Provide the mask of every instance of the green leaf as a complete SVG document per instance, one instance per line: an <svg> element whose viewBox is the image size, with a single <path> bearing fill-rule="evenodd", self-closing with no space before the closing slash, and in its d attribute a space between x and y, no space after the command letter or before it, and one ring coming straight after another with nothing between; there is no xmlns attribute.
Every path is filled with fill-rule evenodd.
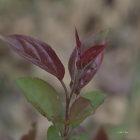
<svg viewBox="0 0 140 140"><path fill-rule="evenodd" d="M47 134L47 140L63 140L59 135L58 129L54 126L50 126L48 129Z"/></svg>
<svg viewBox="0 0 140 140"><path fill-rule="evenodd" d="M19 78L21 79L17 79L16 82L17 86L22 90L24 94L27 99L39 112L50 120L52 120L52 117L59 117L61 115L62 111L62 104L57 94L53 88L46 82L38 78Z"/></svg>
<svg viewBox="0 0 140 140"><path fill-rule="evenodd" d="M72 105L70 109L70 122L72 123L72 127L74 128L78 126L82 121L90 115L94 113L94 109L90 101L90 100L87 99L83 97L79 97Z"/></svg>
<svg viewBox="0 0 140 140"><path fill-rule="evenodd" d="M69 139L72 140L88 140L88 136L84 134L81 134L74 136L71 138Z"/></svg>
<svg viewBox="0 0 140 140"><path fill-rule="evenodd" d="M81 121L74 122L72 123L72 127L73 129L79 126L83 121L84 120L79 120Z"/></svg>
<svg viewBox="0 0 140 140"><path fill-rule="evenodd" d="M66 103L64 102L62 102L62 108L63 110L61 115L61 119L64 120L65 120L65 116L66 108Z"/></svg>
<svg viewBox="0 0 140 140"><path fill-rule="evenodd" d="M95 109L99 107L103 102L106 97L106 95L102 93L98 92L88 92L90 93L86 93L83 97L84 97L90 100L94 108Z"/></svg>
<svg viewBox="0 0 140 140"><path fill-rule="evenodd" d="M64 126L65 122L64 124L65 120L65 116L66 104L65 102L62 102L62 112L60 118L61 119L54 118L56 119L55 122L56 126L60 129L58 130L61 130L62 133L64 130ZM63 122L63 123L62 124L62 122Z"/></svg>
<svg viewBox="0 0 140 140"><path fill-rule="evenodd" d="M70 120L76 121L76 120L80 121L78 120L82 120L88 116L93 113L93 107L91 103L88 99L81 97L79 97L72 105L70 111Z"/></svg>

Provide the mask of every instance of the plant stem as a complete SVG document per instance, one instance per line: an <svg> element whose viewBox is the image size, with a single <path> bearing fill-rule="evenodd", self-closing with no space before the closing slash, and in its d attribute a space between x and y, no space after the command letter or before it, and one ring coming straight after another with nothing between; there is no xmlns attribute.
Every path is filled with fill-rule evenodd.
<svg viewBox="0 0 140 140"><path fill-rule="evenodd" d="M69 106L70 100L68 98L66 101L66 107L65 120L68 121L69 119ZM69 128L69 125L67 124L65 124L64 132L64 136L67 137ZM66 140L68 138L64 139Z"/></svg>
<svg viewBox="0 0 140 140"><path fill-rule="evenodd" d="M69 112L69 107L70 99L68 93L68 91L66 87L64 82L62 80L61 83L65 91L66 99L66 108L65 119L68 120Z"/></svg>
<svg viewBox="0 0 140 140"><path fill-rule="evenodd" d="M67 100L69 95L68 96L68 91L64 82L62 80L60 81L64 89L66 97L66 101Z"/></svg>
<svg viewBox="0 0 140 140"><path fill-rule="evenodd" d="M74 90L74 86L71 91L71 92L69 97L68 91L64 82L62 81L60 81L64 89L66 97L66 106L65 119L67 122L69 119L69 110L70 104ZM68 134L69 128L69 124L65 124L64 133L65 140L68 140Z"/></svg>
<svg viewBox="0 0 140 140"><path fill-rule="evenodd" d="M66 111L65 118L67 122L69 119L69 114L70 104L72 97L72 96L74 92L74 85L71 91L70 96L71 97L67 98L66 103ZM69 129L69 124L67 124L65 125L64 136L66 136L66 139L64 140L68 140L68 136L67 138Z"/></svg>
<svg viewBox="0 0 140 140"><path fill-rule="evenodd" d="M70 99L68 93L68 91L64 82L62 81L60 81L64 89L66 98L65 97L66 103L66 107L65 118L66 122L69 118L69 109ZM64 137L66 137L65 140L67 140L68 131L69 127L66 123L65 125L64 132Z"/></svg>

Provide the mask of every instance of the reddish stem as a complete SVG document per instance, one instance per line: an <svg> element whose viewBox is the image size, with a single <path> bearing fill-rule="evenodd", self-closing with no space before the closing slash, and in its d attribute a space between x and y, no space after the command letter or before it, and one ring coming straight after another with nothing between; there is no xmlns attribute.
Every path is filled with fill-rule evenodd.
<svg viewBox="0 0 140 140"><path fill-rule="evenodd" d="M66 97L66 101L68 98L68 91L64 82L62 80L60 81L64 89Z"/></svg>
<svg viewBox="0 0 140 140"><path fill-rule="evenodd" d="M65 118L66 122L69 118L69 106L70 102L69 98L68 91L64 82L62 81L60 81L64 89L66 98L65 97L66 103L66 107ZM64 140L67 140L68 131L69 127L68 129L69 126L66 124L65 123L64 133L64 137L66 137L66 139Z"/></svg>
<svg viewBox="0 0 140 140"><path fill-rule="evenodd" d="M62 81L60 81L64 89L66 97L66 106L65 119L67 122L69 119L69 108L71 99L74 91L74 86L72 89L70 94L70 98L68 92L68 91L64 82ZM65 124L64 133L65 140L68 140L68 136L69 126L68 124Z"/></svg>

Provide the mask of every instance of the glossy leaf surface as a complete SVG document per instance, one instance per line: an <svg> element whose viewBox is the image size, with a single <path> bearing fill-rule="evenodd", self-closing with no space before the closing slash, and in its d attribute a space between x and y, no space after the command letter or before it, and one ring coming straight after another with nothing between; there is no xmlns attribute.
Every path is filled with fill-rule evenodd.
<svg viewBox="0 0 140 140"><path fill-rule="evenodd" d="M90 93L86 93L83 97L89 99L91 102L94 108L95 109L101 105L106 97L106 95L102 93L98 92L88 92Z"/></svg>
<svg viewBox="0 0 140 140"><path fill-rule="evenodd" d="M23 35L6 35L8 36L3 36L3 40L9 47L10 48L18 54L27 60L38 66L48 72L54 75L59 79L62 80L65 72L64 67L60 60L52 48L47 44L41 41L35 39L31 37Z"/></svg>
<svg viewBox="0 0 140 140"><path fill-rule="evenodd" d="M46 82L38 78L19 78L21 79L17 79L16 82L17 86L22 90L24 94L27 99L40 113L45 116L50 120L52 120L52 117L59 117L61 115L62 111L62 105L60 100L55 90Z"/></svg>
<svg viewBox="0 0 140 140"><path fill-rule="evenodd" d="M108 45L98 45L94 46L90 48L86 51L85 51L83 55L82 55L80 60L76 62L77 67L82 69L83 68L91 61L95 59L106 47Z"/></svg>
<svg viewBox="0 0 140 140"><path fill-rule="evenodd" d="M59 136L59 132L58 129L54 126L50 126L48 129L47 134L47 140L64 140Z"/></svg>

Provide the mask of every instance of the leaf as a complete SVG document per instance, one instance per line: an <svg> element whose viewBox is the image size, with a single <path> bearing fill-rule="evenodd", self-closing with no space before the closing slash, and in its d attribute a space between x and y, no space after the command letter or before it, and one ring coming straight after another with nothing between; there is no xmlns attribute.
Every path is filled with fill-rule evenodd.
<svg viewBox="0 0 140 140"><path fill-rule="evenodd" d="M81 41L80 41L78 33L76 28L75 27L75 32L76 42L77 46L76 46L79 58L80 60L81 55L82 51L81 53Z"/></svg>
<svg viewBox="0 0 140 140"><path fill-rule="evenodd" d="M71 88L74 82L74 80L76 76L76 68L77 70L76 66L75 62L76 64L76 60L77 54L76 49L74 49L71 55L69 60L68 67L71 78L70 86Z"/></svg>
<svg viewBox="0 0 140 140"><path fill-rule="evenodd" d="M61 115L62 111L62 105L60 100L55 90L46 82L38 78L19 78L21 79L17 79L16 82L17 86L22 90L24 94L27 99L40 113L45 116L50 120L52 120L52 117L59 117Z"/></svg>
<svg viewBox="0 0 140 140"><path fill-rule="evenodd" d="M58 129L54 126L50 126L48 129L47 134L47 140L63 140L59 135Z"/></svg>
<svg viewBox="0 0 140 140"><path fill-rule="evenodd" d="M92 105L93 106L93 110L96 110L103 102L106 97L106 95L102 93L98 92L88 92L90 93L85 93L87 94L83 95L84 99L88 99ZM73 122L72 127L74 128L78 126L82 121L83 120L80 120L76 122ZM93 113L89 114L90 115Z"/></svg>
<svg viewBox="0 0 140 140"><path fill-rule="evenodd" d="M35 140L36 136L36 124L33 124L33 128L30 130L28 134L24 135L21 139L22 140Z"/></svg>
<svg viewBox="0 0 140 140"><path fill-rule="evenodd" d="M65 118L65 114L66 106L66 102L62 102L62 112L60 118L59 116L59 120L58 118L54 118L56 126L57 126L62 133L64 130L64 125L68 123L66 122Z"/></svg>
<svg viewBox="0 0 140 140"><path fill-rule="evenodd" d="M27 60L38 66L48 72L52 74L58 78L60 80L62 80L64 76L65 70L63 65L58 57L54 51L49 45L45 43L28 36L22 35L6 35L8 36L3 36L3 40L8 46L10 48L18 54Z"/></svg>
<svg viewBox="0 0 140 140"><path fill-rule="evenodd" d="M87 99L82 97L79 97L72 105L70 109L70 115L69 120L70 118L71 123L73 123L73 126L71 127L77 127L81 122L82 121L90 115L94 113L94 109L90 101L90 100Z"/></svg>
<svg viewBox="0 0 140 140"><path fill-rule="evenodd" d="M104 129L101 127L98 132L94 140L109 140L107 135Z"/></svg>
<svg viewBox="0 0 140 140"><path fill-rule="evenodd" d="M69 139L72 140L88 140L88 136L84 134L81 134L74 136L71 138Z"/></svg>
<svg viewBox="0 0 140 140"><path fill-rule="evenodd" d="M74 128L78 126L82 121L90 115L94 113L94 109L90 101L90 100L87 99L82 97L79 97L72 105L70 109L70 111L69 120L65 120L65 116L64 111L65 113L65 109L64 107L63 112L61 116L61 119L54 118L55 121L58 125L59 126L62 128L62 124L68 125L72 124L73 129ZM65 104L62 105L66 106Z"/></svg>
<svg viewBox="0 0 140 140"><path fill-rule="evenodd" d="M80 56L81 60L77 60L78 56L77 50L79 49L76 49L76 46L72 53L70 57L68 66L70 75L71 77L70 87L72 88L74 84L75 86L76 84L74 92L75 94L79 94L81 89L90 82L90 81L94 76L99 69L100 66L102 62L104 56L105 48L107 47L108 43L108 41L103 39L101 34L97 33L96 34L94 33L81 41L81 54ZM77 82L75 85L75 81L79 81L78 85ZM83 68L81 69L79 71L79 68ZM97 50L97 52L94 51ZM79 38L78 36L77 38ZM78 65L78 69L77 67Z"/></svg>
<svg viewBox="0 0 140 140"><path fill-rule="evenodd" d="M75 34L76 42L76 46L70 57L68 65L69 71L71 78L71 85L73 82L74 78L76 75L75 76L76 72L76 67L75 62L76 64L76 59L80 60L82 53L82 49L81 51L82 47L81 45L82 45L80 40L79 37L76 27L75 29Z"/></svg>
<svg viewBox="0 0 140 140"><path fill-rule="evenodd" d="M106 97L106 95L102 93L98 92L88 92L90 93L86 93L83 97L89 99L91 102L94 108L95 109L101 105Z"/></svg>
<svg viewBox="0 0 140 140"><path fill-rule="evenodd" d="M105 50L103 50L95 59L92 63L91 61L91 65L90 63L84 71L81 77L80 81L79 90L89 83L99 69L101 64L103 60Z"/></svg>
<svg viewBox="0 0 140 140"><path fill-rule="evenodd" d="M90 48L86 51L85 51L81 57L81 59L76 62L77 67L81 69L85 67L88 63L95 59L107 46L107 42L103 43L105 44L100 45L96 45Z"/></svg>

